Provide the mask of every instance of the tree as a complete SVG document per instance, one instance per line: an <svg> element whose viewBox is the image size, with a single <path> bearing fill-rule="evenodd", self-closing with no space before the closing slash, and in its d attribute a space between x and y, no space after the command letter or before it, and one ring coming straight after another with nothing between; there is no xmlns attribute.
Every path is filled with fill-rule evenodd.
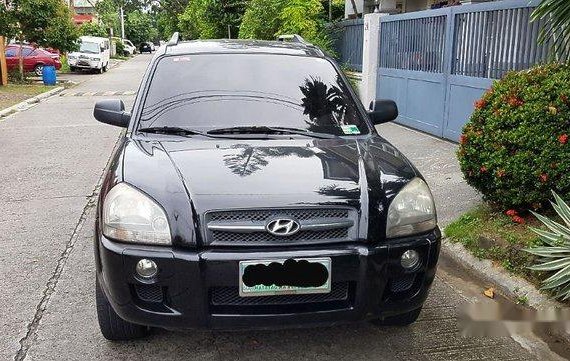
<svg viewBox="0 0 570 361"><path fill-rule="evenodd" d="M552 41L552 49L559 60L568 61L570 58L570 1L566 0L542 0L539 5L532 14L532 21L540 20L541 19L545 21L538 42L543 43L547 41Z"/></svg>
<svg viewBox="0 0 570 361"><path fill-rule="evenodd" d="M281 24L279 30L280 34L298 34L308 39L316 39L319 28L319 23L318 19L320 15L324 10L322 4L317 0L289 0L284 7L279 16L279 20Z"/></svg>
<svg viewBox="0 0 570 361"><path fill-rule="evenodd" d="M13 20L19 25L18 29L27 41L43 46L56 48L64 52L74 49L78 34L75 25L73 24L71 12L65 4L59 0L14 0L11 4Z"/></svg>
<svg viewBox="0 0 570 361"><path fill-rule="evenodd" d="M284 6L284 1L280 0L251 0L251 1L243 17L243 20L239 30L239 38L246 39L256 39L271 40L275 39L276 34L279 30L280 24L278 15L280 14Z"/></svg>
<svg viewBox="0 0 570 361"><path fill-rule="evenodd" d="M249 0L192 0L189 4L184 13L179 16L179 27L185 37L206 39L227 38L230 34L232 38L237 38L242 18L246 10Z"/></svg>
<svg viewBox="0 0 570 361"><path fill-rule="evenodd" d="M264 0L252 0L244 16L240 29L240 38L250 38L272 40L277 36L283 34L299 34L306 40L320 47L324 50L332 53L332 42L325 27L325 10L320 0L280 0L276 1Z"/></svg>
<svg viewBox="0 0 570 361"><path fill-rule="evenodd" d="M183 14L188 6L190 0L158 0L153 2L152 6L150 8L150 13L155 21L156 27L160 38L165 39L170 38L173 33L180 30L179 25L179 16Z"/></svg>
<svg viewBox="0 0 570 361"><path fill-rule="evenodd" d="M58 6L56 12L54 19L46 29L44 40L41 44L45 46L57 49L64 53L75 50L77 44L76 42L79 36L79 32L72 20L71 12L67 6Z"/></svg>
<svg viewBox="0 0 570 361"><path fill-rule="evenodd" d="M95 7L98 15L98 18L104 28L108 29L113 29L113 34L115 35L120 34L119 6L114 0L102 0L97 2Z"/></svg>
<svg viewBox="0 0 570 361"><path fill-rule="evenodd" d="M158 33L153 25L152 20L149 14L145 13L140 10L136 10L128 13L126 18L125 25L125 36L135 44L139 44L146 41L154 40L158 37Z"/></svg>
<svg viewBox="0 0 570 361"><path fill-rule="evenodd" d="M90 22L81 25L79 29L80 34L84 36L88 36L107 37L108 35L108 31L106 27L100 24Z"/></svg>
<svg viewBox="0 0 570 361"><path fill-rule="evenodd" d="M17 33L17 21L15 18L15 14L13 10L9 10L3 3L0 3L0 35L4 36L9 39L15 37Z"/></svg>

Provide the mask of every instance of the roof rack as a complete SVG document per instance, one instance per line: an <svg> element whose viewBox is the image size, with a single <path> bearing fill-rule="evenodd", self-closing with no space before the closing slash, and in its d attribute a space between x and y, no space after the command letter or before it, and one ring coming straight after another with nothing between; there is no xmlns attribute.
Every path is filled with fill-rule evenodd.
<svg viewBox="0 0 570 361"><path fill-rule="evenodd" d="M286 34L278 36L277 40L281 42L289 41L292 42L298 43L309 44L308 42L304 40L304 38L297 34Z"/></svg>
<svg viewBox="0 0 570 361"><path fill-rule="evenodd" d="M179 40L179 32L174 32L171 38L167 44L167 46L173 46L178 44Z"/></svg>

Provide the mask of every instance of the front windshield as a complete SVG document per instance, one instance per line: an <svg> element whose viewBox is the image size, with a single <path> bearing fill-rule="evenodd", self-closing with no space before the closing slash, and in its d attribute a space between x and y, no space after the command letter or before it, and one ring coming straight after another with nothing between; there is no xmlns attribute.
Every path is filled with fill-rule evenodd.
<svg viewBox="0 0 570 361"><path fill-rule="evenodd" d="M88 53L97 54L100 52L100 48L98 43L90 42L83 41L82 43L81 41L79 52Z"/></svg>
<svg viewBox="0 0 570 361"><path fill-rule="evenodd" d="M339 74L329 61L325 59L300 56L257 54L195 54L191 55L164 57L157 65L142 111L139 128L160 127L180 127L204 132L222 128L260 126L297 128L309 131L337 135L350 135L367 134L369 129L357 110L356 106Z"/></svg>

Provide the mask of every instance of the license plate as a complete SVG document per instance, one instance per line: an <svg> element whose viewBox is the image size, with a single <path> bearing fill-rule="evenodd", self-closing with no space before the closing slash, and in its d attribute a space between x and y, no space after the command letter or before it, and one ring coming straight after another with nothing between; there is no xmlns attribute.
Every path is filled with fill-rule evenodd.
<svg viewBox="0 0 570 361"><path fill-rule="evenodd" d="M330 293L331 289L331 258L297 258L295 259L259 260L251 261L243 261L239 262L239 293L241 297L267 296L299 294L324 293Z"/></svg>

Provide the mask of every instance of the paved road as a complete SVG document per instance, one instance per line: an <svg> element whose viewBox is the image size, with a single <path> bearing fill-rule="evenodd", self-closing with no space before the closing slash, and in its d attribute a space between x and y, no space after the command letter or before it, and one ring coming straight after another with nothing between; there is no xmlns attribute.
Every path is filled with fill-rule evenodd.
<svg viewBox="0 0 570 361"><path fill-rule="evenodd" d="M25 112L14 115L0 122L0 161L3 166L0 175L0 215L0 360L102 360L179 359L214 360L237 359L257 360L274 359L340 360L395 359L442 360L547 360L556 358L540 340L533 337L482 339L460 337L457 332L456 307L463 303L481 300L480 286L460 276L449 266L440 270L432 292L419 321L409 328L377 328L367 324L300 330L239 332L177 332L157 331L150 339L116 344L105 341L98 331L94 301L94 265L92 251L93 204L99 179L119 135L118 129L96 123L91 116L93 104L99 97L90 94L111 91L126 93L136 89L149 58L138 56L105 74L90 78L67 93L75 95L55 97ZM456 164L449 165L454 149L452 145L394 125L382 126L380 131L408 154L425 173L433 188L444 222L477 200L477 196L464 185L457 174ZM129 104L133 96L121 96Z"/></svg>

